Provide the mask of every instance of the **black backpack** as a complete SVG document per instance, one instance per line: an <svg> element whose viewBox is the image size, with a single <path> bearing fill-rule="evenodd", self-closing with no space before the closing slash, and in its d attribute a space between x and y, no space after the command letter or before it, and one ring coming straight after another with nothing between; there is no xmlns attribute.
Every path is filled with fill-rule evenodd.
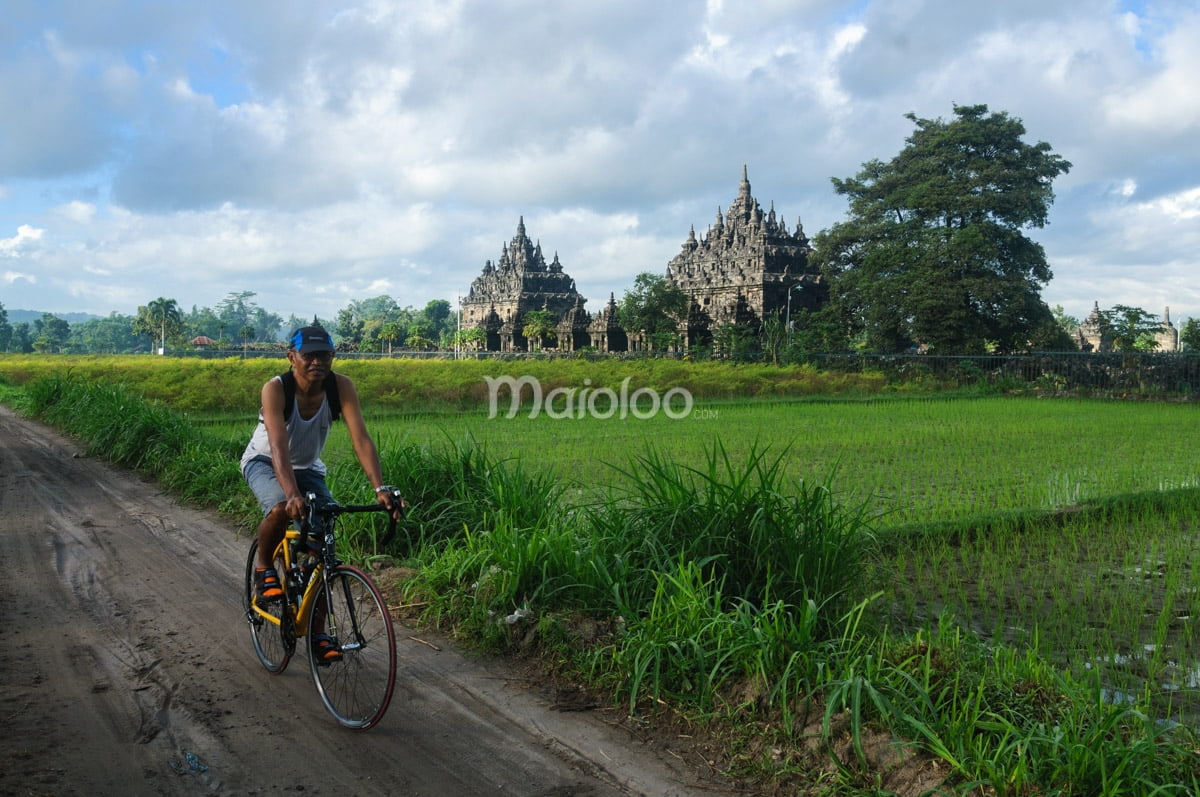
<svg viewBox="0 0 1200 797"><path fill-rule="evenodd" d="M331 370L325 378L322 383L330 409L332 420L337 421L340 417L341 408L336 376ZM284 407L283 411L285 422L289 419L294 404L296 385L294 373L290 370L280 375L284 391Z"/></svg>

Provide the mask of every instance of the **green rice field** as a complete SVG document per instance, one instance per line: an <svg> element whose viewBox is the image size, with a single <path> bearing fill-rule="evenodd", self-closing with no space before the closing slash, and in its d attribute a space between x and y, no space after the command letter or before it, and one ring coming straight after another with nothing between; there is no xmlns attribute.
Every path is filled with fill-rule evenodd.
<svg viewBox="0 0 1200 797"><path fill-rule="evenodd" d="M678 462L700 462L716 440L737 460L753 447L783 454L790 477L823 482L832 476L833 489L845 499L869 501L884 526L958 520L998 511L1061 508L1112 495L1200 486L1200 467L1185 441L1200 429L1197 405L1100 400L995 399L883 399L860 401L745 401L697 403L688 417L676 420L662 414L646 419L555 418L523 412L514 418L482 412L374 415L368 419L380 448L411 443L435 445L473 441L500 458L520 459L526 468L545 470L585 495L592 489L620 480L630 460L651 450ZM223 435L248 435L248 422L219 425ZM348 442L340 436L330 456L349 456Z"/></svg>
<svg viewBox="0 0 1200 797"><path fill-rule="evenodd" d="M580 502L628 478L631 461L650 453L677 462L702 463L716 441L735 463L757 450L780 454L788 478L829 485L842 502L868 504L874 527L889 543L877 567L889 619L907 629L951 619L990 639L1032 647L1069 666L1106 669L1115 688L1138 689L1150 678L1160 681L1167 701L1200 685L1199 643L1190 618L1200 613L1200 574L1192 569L1200 528L1193 501L1165 512L1156 504L1141 511L1134 495L1188 493L1200 487L1200 467L1190 441L1200 426L1196 404L992 397L805 401L741 401L698 403L688 418L561 419L480 412L376 415L368 419L380 446L476 444L492 454L553 475ZM1029 533L1019 519L1049 510L1071 521ZM1079 507L1116 498L1130 499L1130 508L1101 513L1076 512ZM350 458L347 440L338 436L330 456ZM223 434L245 434L245 423L219 426Z"/></svg>

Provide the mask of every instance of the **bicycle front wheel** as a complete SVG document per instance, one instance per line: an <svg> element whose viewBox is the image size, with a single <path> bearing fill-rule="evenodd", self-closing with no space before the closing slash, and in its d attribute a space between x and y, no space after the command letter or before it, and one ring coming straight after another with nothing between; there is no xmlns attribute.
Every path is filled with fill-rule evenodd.
<svg viewBox="0 0 1200 797"><path fill-rule="evenodd" d="M285 670L294 651L296 642L290 610L286 599L259 606L256 597L255 570L257 562L258 543L256 539L251 546L246 564L243 597L245 615L249 625L254 648L262 666L271 674L279 674ZM281 556L274 561L278 572L283 573L283 562Z"/></svg>
<svg viewBox="0 0 1200 797"><path fill-rule="evenodd" d="M369 577L355 566L339 565L329 572L321 586L308 628L310 666L316 687L327 710L345 727L361 731L371 728L382 718L390 702L395 684L396 652L393 626L383 598ZM318 659L311 644L321 633L330 636L341 655L332 661Z"/></svg>

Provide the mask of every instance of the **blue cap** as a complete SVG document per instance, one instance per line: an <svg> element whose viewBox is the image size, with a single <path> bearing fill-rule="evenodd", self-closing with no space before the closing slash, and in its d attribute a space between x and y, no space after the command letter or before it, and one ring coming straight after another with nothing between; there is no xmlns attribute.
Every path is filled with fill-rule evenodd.
<svg viewBox="0 0 1200 797"><path fill-rule="evenodd" d="M291 347L302 354L324 351L333 352L334 348L332 338L324 328L319 326L308 326L295 331L290 339Z"/></svg>

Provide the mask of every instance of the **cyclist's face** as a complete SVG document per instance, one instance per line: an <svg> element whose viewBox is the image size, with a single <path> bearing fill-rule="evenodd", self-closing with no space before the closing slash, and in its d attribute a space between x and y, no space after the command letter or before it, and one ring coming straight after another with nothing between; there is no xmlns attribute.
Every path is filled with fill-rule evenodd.
<svg viewBox="0 0 1200 797"><path fill-rule="evenodd" d="M326 351L311 352L303 354L293 351L289 353L295 364L299 365L308 373L314 375L322 375L329 370L333 357L333 353Z"/></svg>

